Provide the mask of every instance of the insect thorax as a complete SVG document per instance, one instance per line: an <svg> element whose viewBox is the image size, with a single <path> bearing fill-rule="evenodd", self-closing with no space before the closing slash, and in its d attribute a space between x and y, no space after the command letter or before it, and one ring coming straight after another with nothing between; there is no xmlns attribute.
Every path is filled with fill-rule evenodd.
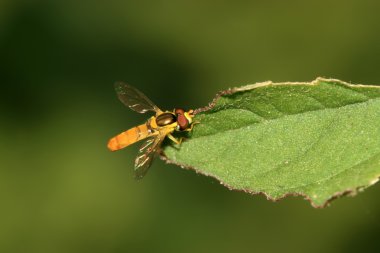
<svg viewBox="0 0 380 253"><path fill-rule="evenodd" d="M160 127L169 125L175 123L177 119L176 118L174 114L170 113L162 113L156 117L156 120L157 126L161 126Z"/></svg>

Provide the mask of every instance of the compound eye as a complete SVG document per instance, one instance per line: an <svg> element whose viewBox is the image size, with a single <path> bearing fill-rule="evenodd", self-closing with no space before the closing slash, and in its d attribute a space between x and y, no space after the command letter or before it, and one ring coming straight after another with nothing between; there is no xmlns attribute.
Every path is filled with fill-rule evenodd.
<svg viewBox="0 0 380 253"><path fill-rule="evenodd" d="M180 130L184 130L188 128L189 124L189 122L185 116L184 114L179 114L177 118L178 125L180 126Z"/></svg>
<svg viewBox="0 0 380 253"><path fill-rule="evenodd" d="M183 115L184 114L184 110L180 108L176 108L178 109L175 109L175 114L178 115Z"/></svg>

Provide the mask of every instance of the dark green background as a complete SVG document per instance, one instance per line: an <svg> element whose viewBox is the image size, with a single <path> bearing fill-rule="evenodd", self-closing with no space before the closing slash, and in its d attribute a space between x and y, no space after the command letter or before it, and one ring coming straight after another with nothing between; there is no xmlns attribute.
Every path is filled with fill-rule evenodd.
<svg viewBox="0 0 380 253"><path fill-rule="evenodd" d="M355 197L339 199L326 209L316 210L300 197L291 197L276 203L269 202L265 198L227 190L214 180L157 160L144 180L137 182L132 179L133 163L138 144L113 154L106 149L108 138L143 121L149 116L136 114L123 106L117 99L113 87L114 80L124 80L139 88L164 110L175 107L196 108L206 105L218 90L261 81L310 81L319 76L336 78L355 83L380 84L380 3L373 1L152 1L32 1L1 0L0 5L0 198L0 252L213 252L353 252L378 249L378 237L380 230L380 186L376 185Z"/></svg>

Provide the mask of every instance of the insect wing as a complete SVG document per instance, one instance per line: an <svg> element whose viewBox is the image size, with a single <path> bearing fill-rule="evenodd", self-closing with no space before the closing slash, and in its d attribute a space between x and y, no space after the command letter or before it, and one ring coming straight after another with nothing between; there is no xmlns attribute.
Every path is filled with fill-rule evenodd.
<svg viewBox="0 0 380 253"><path fill-rule="evenodd" d="M141 92L137 89L130 85L123 82L116 82L115 85L115 89L119 99L124 104L133 110L139 113L144 113L148 111L153 111L157 113L157 114L162 112L156 105Z"/></svg>
<svg viewBox="0 0 380 253"><path fill-rule="evenodd" d="M155 155L166 135L165 133L160 132L155 138L151 138L146 141L141 147L139 151L139 153L135 161L135 171L134 169L136 179L140 179L144 177L148 170L151 165Z"/></svg>

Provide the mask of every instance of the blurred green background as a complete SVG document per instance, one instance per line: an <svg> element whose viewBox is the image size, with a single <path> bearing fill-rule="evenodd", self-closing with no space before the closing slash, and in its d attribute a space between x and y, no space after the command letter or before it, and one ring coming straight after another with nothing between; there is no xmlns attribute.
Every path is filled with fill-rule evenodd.
<svg viewBox="0 0 380 253"><path fill-rule="evenodd" d="M355 197L339 199L326 209L314 209L301 197L290 197L275 203L268 201L262 196L253 196L228 190L214 180L163 162L157 159L146 177L138 182L133 179L133 163L139 144L113 154L106 149L108 139L118 133L144 121L148 116L135 113L125 107L118 101L113 88L114 80L126 81L142 90L161 108L170 109L174 107L195 108L205 106L219 90L261 81L310 81L319 76L336 78L355 83L380 84L380 1L213 1L209 0L199 1L36 1L0 0L0 7L0 198L0 252L213 252L374 252L378 249L377 236L380 231L380 185L376 185Z"/></svg>

